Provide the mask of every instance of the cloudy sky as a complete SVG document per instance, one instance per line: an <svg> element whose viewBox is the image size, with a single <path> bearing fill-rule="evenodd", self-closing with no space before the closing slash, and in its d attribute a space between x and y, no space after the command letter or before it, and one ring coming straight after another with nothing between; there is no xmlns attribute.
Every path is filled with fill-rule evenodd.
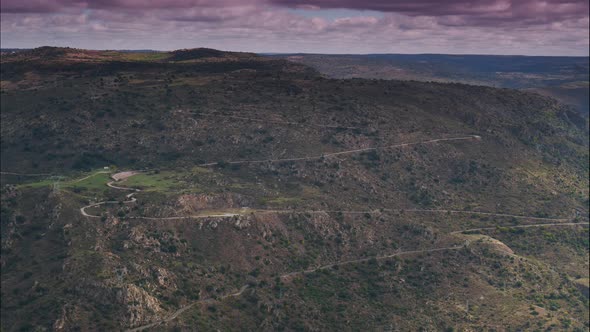
<svg viewBox="0 0 590 332"><path fill-rule="evenodd" d="M167 50L183 48L206 47L228 50L262 52L353 53L448 53L548 55L588 55L589 39L589 0L298 0L1 0L1 40L3 48L26 48L46 45L98 49L150 49Z"/></svg>

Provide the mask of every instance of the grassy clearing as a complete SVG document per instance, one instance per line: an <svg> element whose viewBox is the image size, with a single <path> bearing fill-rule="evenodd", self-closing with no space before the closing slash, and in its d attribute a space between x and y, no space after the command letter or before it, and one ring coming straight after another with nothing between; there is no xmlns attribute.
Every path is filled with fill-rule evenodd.
<svg viewBox="0 0 590 332"><path fill-rule="evenodd" d="M194 167L187 169L152 171L137 174L117 183L118 186L141 189L145 193L158 193L168 195L211 193L219 193L229 189L238 194L255 197L260 205L277 208L298 206L321 197L322 193L319 189L311 186L289 185L285 187L278 187L280 192L267 196L261 196L259 184L253 183L251 179L238 178L235 174L228 176L207 168ZM104 198L116 195L116 191L105 185L111 180L110 176L118 171L113 167L109 172L99 169L67 178L59 181L59 187L81 198L97 197ZM43 178L33 182L20 185L24 188L50 187L57 181L53 178Z"/></svg>
<svg viewBox="0 0 590 332"><path fill-rule="evenodd" d="M129 187L140 188L146 191L153 191L172 192L191 187L189 183L179 180L178 173L166 171L167 172L153 173L143 173L135 175L122 182L122 185Z"/></svg>
<svg viewBox="0 0 590 332"><path fill-rule="evenodd" d="M156 172L141 173L133 176L121 183L121 186L139 188L145 191L150 192L182 193L187 192L194 193L206 191L205 189L211 189L211 179L217 177L215 173L209 169L198 167L194 167L189 170L171 170Z"/></svg>
<svg viewBox="0 0 590 332"><path fill-rule="evenodd" d="M67 179L63 179L66 177L47 177L34 180L34 182L23 183L18 185L17 188L35 188L48 187L53 185L56 183L60 185L60 187L65 188L74 189L78 191L81 190L98 190L107 189L106 184L109 180L110 173L98 173L100 170L93 170L93 171L77 175L75 178Z"/></svg>
<svg viewBox="0 0 590 332"><path fill-rule="evenodd" d="M95 173L89 177L85 179L80 181L79 179L75 180L71 180L67 182L65 182L63 186L66 188L79 188L79 190L103 190L107 188L106 183L110 181L110 174L106 173Z"/></svg>
<svg viewBox="0 0 590 332"><path fill-rule="evenodd" d="M168 171L144 173L137 174L120 183L121 186L140 188L145 191L164 192L180 192L187 191L196 192L200 191L199 186L196 182L195 177L206 176L213 174L210 170L198 167L195 167L188 172L178 171ZM106 182L112 181L110 177L112 172L107 173L100 169L78 175L69 179L59 181L60 186L65 189L70 189L78 193L89 191L94 192L107 190ZM55 178L45 177L47 178L37 179L32 182L19 184L19 188L31 188L50 187L58 180Z"/></svg>
<svg viewBox="0 0 590 332"><path fill-rule="evenodd" d="M35 182L31 182L18 185L17 184L17 188L39 188L53 185L56 181L54 179L47 178L43 179L42 179Z"/></svg>

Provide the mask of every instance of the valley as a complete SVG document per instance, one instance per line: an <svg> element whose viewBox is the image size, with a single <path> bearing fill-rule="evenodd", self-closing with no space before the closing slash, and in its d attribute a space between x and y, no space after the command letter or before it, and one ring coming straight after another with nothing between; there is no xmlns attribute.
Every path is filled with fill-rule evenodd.
<svg viewBox="0 0 590 332"><path fill-rule="evenodd" d="M518 218L537 223L522 225L507 224L481 228L453 231L448 235L472 234L476 232L495 230L504 227L514 230L521 228L571 226L588 226L588 222L568 222L576 218L548 218L473 211L429 210L415 210L404 210L409 213L438 213L442 214L457 213L463 213L472 215L484 215L488 216ZM395 257L463 249L469 246L471 238L467 235L464 244L450 247L405 251L400 251L387 255L335 262L301 271L288 272L280 275L281 280L289 280L295 277L337 267L343 265L365 263L365 262L391 259ZM250 214L273 213L284 213L288 214L299 213L311 214L316 213L324 214L331 213L354 214L366 214L392 212L391 208L378 211L321 211L255 210L247 209L237 213L213 212L192 216L155 218L140 216L125 216L129 218L156 220L163 220L186 219L189 223L191 219L205 218L226 219ZM146 330L172 321L198 303L211 303L242 295L250 286L246 284L236 292L223 295L217 298L206 298L187 304L161 320L129 329L129 332ZM108 187L124 191L134 191L134 193L124 195L130 201L111 201L95 203L79 209L84 217L100 218L100 215L90 215L85 212L86 208L100 206L106 204L119 204L136 203L137 199L131 197L141 189L113 185L114 181L125 183L127 179L141 172L127 171L110 175L113 180L104 184ZM107 173L101 171L73 181L76 183L97 175ZM509 253L513 254L510 249ZM460 236L457 240L461 240Z"/></svg>
<svg viewBox="0 0 590 332"><path fill-rule="evenodd" d="M529 92L463 84L365 79L331 79L304 65L261 55L201 49L135 54L59 48L43 48L2 56L2 174L2 330L111 331L175 330L261 330L265 331L342 330L480 330L587 330L589 307L583 281L588 279L588 120L555 100Z"/></svg>

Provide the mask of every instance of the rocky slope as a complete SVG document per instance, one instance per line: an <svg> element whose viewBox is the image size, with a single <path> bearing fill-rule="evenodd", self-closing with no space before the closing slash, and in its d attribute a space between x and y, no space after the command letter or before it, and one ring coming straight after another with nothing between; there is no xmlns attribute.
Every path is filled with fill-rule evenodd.
<svg viewBox="0 0 590 332"><path fill-rule="evenodd" d="M187 50L168 53L134 55L66 49L43 49L2 58L2 272L2 330L120 330L144 327L159 330L427 330L513 330L556 329L583 330L588 328L588 300L578 284L588 276L588 122L552 100L525 92L459 84L326 79L302 65L245 54L229 54L212 50ZM146 171L116 184L141 189L135 193L136 203L106 204L88 210L98 217L83 217L79 208L95 201L127 201L130 191L105 186L109 175L84 172L106 166ZM224 213L236 214L230 217L191 217ZM521 227L545 222L552 226L529 228ZM431 141L454 137L469 138L455 141ZM61 180L40 174L62 175Z"/></svg>

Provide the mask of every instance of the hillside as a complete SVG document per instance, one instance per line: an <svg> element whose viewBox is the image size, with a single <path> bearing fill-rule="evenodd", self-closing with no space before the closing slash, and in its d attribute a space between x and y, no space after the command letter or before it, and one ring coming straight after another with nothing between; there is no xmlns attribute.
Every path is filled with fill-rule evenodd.
<svg viewBox="0 0 590 332"><path fill-rule="evenodd" d="M286 54L271 56L311 66L323 74L333 78L359 78L453 82L500 87L532 90L540 94L554 98L578 111L588 117L588 101L590 94L588 89L589 75L589 57L515 56L475 55L412 54L331 55L312 54Z"/></svg>
<svg viewBox="0 0 590 332"><path fill-rule="evenodd" d="M306 65L245 53L231 53L206 49L153 53L131 53L44 48L2 56L1 104L2 234L2 330L112 331L121 330L262 330L266 331L347 330L431 331L448 330L585 330L589 327L587 287L589 250L588 235L588 120L549 98L525 91L462 84L362 79L328 79Z"/></svg>

